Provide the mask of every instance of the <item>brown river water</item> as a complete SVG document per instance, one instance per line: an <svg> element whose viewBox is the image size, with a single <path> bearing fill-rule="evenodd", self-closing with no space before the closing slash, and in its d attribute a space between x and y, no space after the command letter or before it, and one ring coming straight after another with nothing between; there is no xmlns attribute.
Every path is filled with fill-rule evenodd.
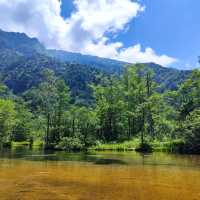
<svg viewBox="0 0 200 200"><path fill-rule="evenodd" d="M133 152L103 152L81 153L49 152L45 152L37 150L28 150L23 148L19 148L14 150L5 150L0 152L0 200L200 200L200 156L176 155L172 154L160 153L148 154L146 155Z"/></svg>

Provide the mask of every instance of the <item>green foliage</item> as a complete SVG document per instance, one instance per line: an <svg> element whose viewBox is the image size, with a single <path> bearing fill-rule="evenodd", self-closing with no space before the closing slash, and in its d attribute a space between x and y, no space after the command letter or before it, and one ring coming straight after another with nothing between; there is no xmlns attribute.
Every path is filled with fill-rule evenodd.
<svg viewBox="0 0 200 200"><path fill-rule="evenodd" d="M62 139L57 146L57 148L68 151L78 151L83 150L84 146L81 141L80 138L74 137L66 137L62 138Z"/></svg>
<svg viewBox="0 0 200 200"><path fill-rule="evenodd" d="M200 151L199 145L200 143L199 129L200 125L199 123L200 109L200 71L198 70L194 70L191 76L182 84L177 92L170 96L171 100L176 102L176 104L172 104L177 113L176 128L175 134L177 135L177 138L183 138L185 143L184 147L180 150L186 153L188 152L191 153L199 153Z"/></svg>
<svg viewBox="0 0 200 200"><path fill-rule="evenodd" d="M180 145L171 141L182 140L180 147L184 142L186 151L200 152L199 145L200 73L197 69L191 75L191 71L181 71L162 67L153 63L140 64L124 67L125 63L113 60L53 50L46 50L35 38L31 39L24 34L0 32L0 143L10 143L11 141L26 142L42 141L48 146L69 150L80 150L89 148L100 141L101 148L105 143L109 143L108 147L119 149L128 148L134 148L140 144L141 149L147 149L147 143L153 144L155 140L162 144L169 141L164 147L169 148ZM129 140L137 140L137 145Z"/></svg>
<svg viewBox="0 0 200 200"><path fill-rule="evenodd" d="M114 151L130 151L135 150L135 148L139 145L140 141L138 138L134 138L136 139L133 139L119 143L114 142L112 143L105 143L97 142L97 144L96 145L91 147L91 149L95 150L104 151L108 150L109 152L109 150Z"/></svg>
<svg viewBox="0 0 200 200"><path fill-rule="evenodd" d="M87 86L90 84L96 84L100 82L96 75L103 74L103 76L107 76L115 74L120 75L127 69L123 66L131 65L129 63L108 59L84 55L62 51L50 50L45 49L43 45L35 38L30 38L22 33L13 33L0 30L0 73L2 73L4 83L16 94L21 94L27 91L33 87L37 87L43 80L42 74L44 69L49 69L53 70L57 77L65 80L65 82L70 88L73 100L80 104L89 105L92 101L90 88ZM159 86L158 90L161 92L168 90L177 89L178 85L182 83L191 73L191 71L180 71L175 69L162 67L153 63L144 63L144 71L149 71L150 68L154 72L153 79ZM139 69L141 65L135 65L135 69Z"/></svg>
<svg viewBox="0 0 200 200"><path fill-rule="evenodd" d="M40 84L37 89L37 93L33 93L37 95L40 114L45 116L46 120L46 143L48 144L54 141L57 142L60 140L61 135L63 131L63 129L62 125L64 113L67 108L69 101L70 97L69 94L69 90L64 81L56 78L54 73L50 70L46 70L42 73L44 74L44 79L45 81Z"/></svg>
<svg viewBox="0 0 200 200"><path fill-rule="evenodd" d="M16 119L16 115L15 106L13 101L9 100L0 99L0 143L6 143L11 141L11 136Z"/></svg>
<svg viewBox="0 0 200 200"><path fill-rule="evenodd" d="M196 109L190 113L187 117L184 124L182 125L181 130L183 131L185 139L185 147L184 151L190 153L199 153L200 151L200 109Z"/></svg>
<svg viewBox="0 0 200 200"><path fill-rule="evenodd" d="M53 50L48 50L48 55L61 61L64 62L74 63L78 63L82 65L91 66L95 68L110 74L122 75L126 69L124 66L128 66L131 64L129 63L123 62L115 60L103 58L87 55L82 55L78 53L72 53L63 51ZM145 63L144 66L144 70L147 71L152 70L154 74L153 79L159 86L158 91L163 92L167 90L174 90L178 89L178 86L182 83L188 78L191 73L191 71L183 71L171 68L167 68L154 63ZM140 64L136 64L138 65L135 65L136 69L140 69Z"/></svg>
<svg viewBox="0 0 200 200"><path fill-rule="evenodd" d="M98 119L99 127L99 133L100 139L107 141L115 141L119 139L123 128L123 125L121 120L123 117L123 107L124 109L123 101L122 90L121 86L119 82L115 77L111 77L110 79L106 80L106 86L101 86L93 87L96 101L96 111L99 121Z"/></svg>
<svg viewBox="0 0 200 200"><path fill-rule="evenodd" d="M94 66L92 67L78 64L64 63L65 56L65 52L56 52L56 57L53 52L47 51L34 39L30 41L25 35L15 35L19 40L14 41L11 33L11 44L7 39L1 45L1 37L5 37L4 33L0 32L0 45L7 48L7 51L0 50L0 74L0 137L1 143L19 142L34 143L34 141L43 141L46 146L56 148L68 150L81 150L89 148L100 142L97 149L105 148L124 149L128 148L132 149L137 147L144 152L151 149L149 144L156 146L153 141L159 141L160 145L159 147L191 152L200 152L199 146L200 96L200 73L197 69L183 84L182 81L186 79L191 72L181 72L177 70L167 69L154 64L139 64L132 66L128 66L122 70L111 69L107 70L108 74L98 69L105 69L105 64L108 63L113 67L113 60L99 60L96 58L80 58L85 59L84 63L90 63L88 59L93 59ZM167 89L177 89L177 85L181 83L181 85L178 90L163 92ZM182 141L181 143L172 143L178 139ZM55 59L61 56L62 62ZM99 62L102 65L96 66ZM21 46L22 41L25 46ZM116 75L111 74L116 71ZM131 142L137 140L137 143Z"/></svg>
<svg viewBox="0 0 200 200"><path fill-rule="evenodd" d="M26 107L23 103L23 102L16 104L16 119L15 124L13 128L12 135L12 140L14 141L18 141L18 142L22 141L26 141L30 140L33 136L32 137L33 126L32 128L33 120L33 116L32 114Z"/></svg>

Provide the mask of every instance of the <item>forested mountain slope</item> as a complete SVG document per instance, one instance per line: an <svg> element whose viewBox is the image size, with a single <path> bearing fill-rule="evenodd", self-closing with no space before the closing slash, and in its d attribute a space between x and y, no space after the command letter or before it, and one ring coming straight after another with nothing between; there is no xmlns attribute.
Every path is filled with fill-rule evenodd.
<svg viewBox="0 0 200 200"><path fill-rule="evenodd" d="M99 69L112 74L120 74L124 71L124 67L131 65L130 63L109 59L97 57L96 56L84 55L77 53L73 53L64 51L52 50L48 50L48 55L49 55L61 61L73 63L78 63L94 67L95 68ZM178 85L184 81L191 73L191 71L187 71L179 70L171 68L167 68L157 64L153 63L144 63L146 70L150 69L153 71L154 75L154 79L158 84L162 84L162 90L171 89L177 89L177 85Z"/></svg>
<svg viewBox="0 0 200 200"><path fill-rule="evenodd" d="M22 93L41 82L41 74L44 68L50 68L58 75L62 76L70 87L74 97L78 95L82 99L87 99L89 95L89 89L87 85L92 83L96 83L99 81L96 75L116 74L119 75L123 72L125 66L131 64L124 62L92 56L84 55L62 51L52 50L48 50L35 38L30 38L26 35L22 33L3 32L1 29L0 34L0 67L1 77L8 87L16 94ZM154 80L159 84L161 84L161 91L168 89L176 89L178 84L182 83L192 71L182 71L169 68L165 68L159 65L152 63L145 63L144 65L146 70L151 69L154 73Z"/></svg>
<svg viewBox="0 0 200 200"><path fill-rule="evenodd" d="M62 63L54 59L40 54L35 55L27 58L26 57L22 57L17 61L13 63L5 68L1 69L1 73L5 84L12 90L14 94L22 94L33 87L38 86L43 80L42 72L47 68L53 70L57 76L64 79L69 86L71 91L72 97L78 101L84 101L88 102L91 98L90 89L88 85L94 83L99 84L99 79L97 75L104 75L100 71L83 65L75 64Z"/></svg>

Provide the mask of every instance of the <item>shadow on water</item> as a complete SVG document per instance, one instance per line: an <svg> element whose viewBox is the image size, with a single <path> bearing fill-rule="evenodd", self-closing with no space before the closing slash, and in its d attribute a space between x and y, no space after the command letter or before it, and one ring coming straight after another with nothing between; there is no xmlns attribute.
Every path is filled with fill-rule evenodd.
<svg viewBox="0 0 200 200"><path fill-rule="evenodd" d="M113 159L97 159L94 163L94 164L103 165L107 165L116 164L123 165L127 164L127 163L121 160Z"/></svg>

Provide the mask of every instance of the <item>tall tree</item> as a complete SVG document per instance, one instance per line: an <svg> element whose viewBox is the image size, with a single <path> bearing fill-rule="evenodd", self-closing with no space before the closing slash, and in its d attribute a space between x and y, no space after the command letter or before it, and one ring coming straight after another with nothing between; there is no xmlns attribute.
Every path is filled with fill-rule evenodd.
<svg viewBox="0 0 200 200"><path fill-rule="evenodd" d="M58 96L57 92L56 83L57 80L52 70L45 70L43 73L44 79L45 81L40 84L38 88L38 95L41 101L41 108L46 118L46 132L45 141L46 145L49 145L50 135L51 128L53 124L53 117L55 113L55 109L57 108L58 101Z"/></svg>
<svg viewBox="0 0 200 200"><path fill-rule="evenodd" d="M99 134L100 138L106 141L115 141L120 138L120 134L122 133L123 125L121 122L122 114L123 106L124 108L122 96L123 98L122 89L120 82L114 77L109 77L111 78L107 79L106 84L102 86L100 85L96 87L93 87L94 91L94 95L96 100L96 109L97 115L99 119Z"/></svg>
<svg viewBox="0 0 200 200"><path fill-rule="evenodd" d="M70 96L69 89L66 85L64 80L59 79L59 80L56 81L57 97L57 107L55 112L56 114L56 118L55 123L56 133L55 139L58 143L63 133L64 129L63 125L64 121L63 122L64 113L66 112L68 105L69 107Z"/></svg>
<svg viewBox="0 0 200 200"><path fill-rule="evenodd" d="M0 99L0 143L7 143L11 141L11 139L13 128L15 124L16 120L16 116L15 105L13 101L12 100L8 100Z"/></svg>

